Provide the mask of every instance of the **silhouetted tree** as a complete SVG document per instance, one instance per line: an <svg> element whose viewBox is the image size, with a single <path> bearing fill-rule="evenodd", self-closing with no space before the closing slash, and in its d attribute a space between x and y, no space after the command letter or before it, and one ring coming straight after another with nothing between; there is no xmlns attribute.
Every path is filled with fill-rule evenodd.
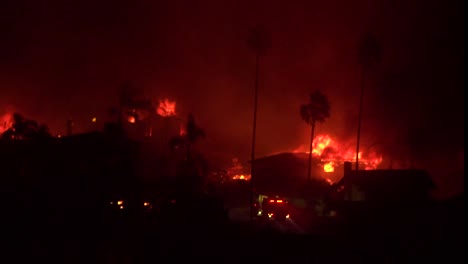
<svg viewBox="0 0 468 264"><path fill-rule="evenodd" d="M186 159L189 160L192 158L191 153L191 149L192 145L202 138L206 137L204 130L197 125L193 115L189 113L186 125L185 134L172 137L169 143L172 148L184 147L186 151Z"/></svg>
<svg viewBox="0 0 468 264"><path fill-rule="evenodd" d="M330 115L330 104L328 99L326 95L319 91L315 91L310 94L309 99L307 103L300 106L300 115L303 120L309 125L311 125L311 135L309 152L308 171L308 175L307 175L309 182L311 178L312 151L312 148L314 136L315 124L317 122L323 123Z"/></svg>
<svg viewBox="0 0 468 264"><path fill-rule="evenodd" d="M178 188L183 195L195 192L199 192L203 182L203 177L206 173L207 164L205 159L200 155L193 155L191 148L198 140L205 137L205 132L196 123L193 115L189 114L187 120L185 134L172 137L169 143L172 148L183 148L186 153L186 158L180 165L177 179L179 180Z"/></svg>
<svg viewBox="0 0 468 264"><path fill-rule="evenodd" d="M2 139L12 140L13 139L31 139L50 138L51 136L47 126L43 124L39 126L36 121L32 120L25 119L22 115L18 113L14 113L12 118L13 120L12 127L10 128L2 134Z"/></svg>
<svg viewBox="0 0 468 264"><path fill-rule="evenodd" d="M368 70L376 64L380 62L382 50L380 44L376 38L372 33L367 33L362 37L358 52L358 60L362 65L361 88L359 107L358 120L357 142L356 153L356 171L359 167L359 149L361 129L362 113L363 100L365 83L365 75Z"/></svg>

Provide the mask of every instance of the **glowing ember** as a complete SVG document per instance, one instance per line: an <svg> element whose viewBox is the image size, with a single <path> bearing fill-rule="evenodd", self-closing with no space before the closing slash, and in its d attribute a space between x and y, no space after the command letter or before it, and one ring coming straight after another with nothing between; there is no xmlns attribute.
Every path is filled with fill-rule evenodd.
<svg viewBox="0 0 468 264"><path fill-rule="evenodd" d="M251 175L246 175L240 174L242 175L235 175L231 178L234 180L243 180L247 181L251 179Z"/></svg>
<svg viewBox="0 0 468 264"><path fill-rule="evenodd" d="M345 149L328 135L318 135L314 138L312 151L312 155L318 158L320 158L323 163L323 171L329 173L334 172L335 168L340 164L342 164L346 161L354 162L356 157L356 152L352 149ZM382 156L374 152L359 152L359 162L363 165L365 170L370 170L375 169L379 166L383 159ZM307 144L297 149L292 152L303 152L310 153L307 151Z"/></svg>
<svg viewBox="0 0 468 264"><path fill-rule="evenodd" d="M157 109L157 114L164 117L173 116L177 115L176 114L175 108L176 106L176 102L174 101L169 101L169 99L165 98L167 99L161 100L159 101L159 105Z"/></svg>
<svg viewBox="0 0 468 264"><path fill-rule="evenodd" d="M128 117L128 122L131 123L135 123L136 120L135 117L131 116Z"/></svg>

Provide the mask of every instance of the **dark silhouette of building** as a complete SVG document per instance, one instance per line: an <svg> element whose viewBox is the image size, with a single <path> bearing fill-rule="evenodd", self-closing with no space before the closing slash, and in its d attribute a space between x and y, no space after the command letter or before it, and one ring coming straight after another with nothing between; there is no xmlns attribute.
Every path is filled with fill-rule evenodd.
<svg viewBox="0 0 468 264"><path fill-rule="evenodd" d="M344 176L340 181L332 185L327 195L326 199L329 211L340 211L343 213L350 213L354 214L359 213L359 209L368 210L379 210L384 211L391 208L401 210L408 208L414 208L431 200L431 191L436 187L427 171L414 169L406 170L352 170L352 165L349 161L344 163Z"/></svg>

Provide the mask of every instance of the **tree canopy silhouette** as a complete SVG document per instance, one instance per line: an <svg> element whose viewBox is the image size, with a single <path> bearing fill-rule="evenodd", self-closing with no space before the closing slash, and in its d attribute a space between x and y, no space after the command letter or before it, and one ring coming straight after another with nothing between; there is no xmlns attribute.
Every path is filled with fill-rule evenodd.
<svg viewBox="0 0 468 264"><path fill-rule="evenodd" d="M172 148L184 147L186 151L186 157L188 161L192 158L191 153L191 149L192 145L196 143L200 139L206 137L205 131L196 124L193 114L189 114L187 120L185 128L185 133L181 135L175 136L171 138L169 143Z"/></svg>
<svg viewBox="0 0 468 264"><path fill-rule="evenodd" d="M39 125L36 121L27 119L22 116L22 115L18 113L14 113L12 117L12 126L2 134L2 140L19 140L23 139L25 140L34 139L38 139L51 138L51 136L47 125L43 124Z"/></svg>
<svg viewBox="0 0 468 264"><path fill-rule="evenodd" d="M330 103L327 96L320 91L316 90L309 95L309 99L307 103L300 106L300 116L307 124L311 126L311 136L310 143L309 154L308 175L307 175L309 182L311 178L312 149L314 135L314 131L316 122L324 123L326 119L330 117Z"/></svg>

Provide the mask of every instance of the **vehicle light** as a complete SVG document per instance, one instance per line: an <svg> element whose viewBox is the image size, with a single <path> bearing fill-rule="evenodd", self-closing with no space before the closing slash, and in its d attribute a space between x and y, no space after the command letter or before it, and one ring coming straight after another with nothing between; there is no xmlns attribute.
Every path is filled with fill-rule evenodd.
<svg viewBox="0 0 468 264"><path fill-rule="evenodd" d="M274 200L269 200L270 203L274 203L276 201Z"/></svg>
<svg viewBox="0 0 468 264"><path fill-rule="evenodd" d="M279 203L283 203L283 200L278 200L275 202Z"/></svg>
<svg viewBox="0 0 468 264"><path fill-rule="evenodd" d="M121 205L119 208L122 209L125 207Z"/></svg>
<svg viewBox="0 0 468 264"><path fill-rule="evenodd" d="M270 219L273 215L273 213L269 213L268 216Z"/></svg>
<svg viewBox="0 0 468 264"><path fill-rule="evenodd" d="M261 216L262 215L262 211L260 209L257 214L257 216Z"/></svg>
<svg viewBox="0 0 468 264"><path fill-rule="evenodd" d="M121 201L120 199L118 202L117 200L117 205L122 205L123 203L122 199Z"/></svg>
<svg viewBox="0 0 468 264"><path fill-rule="evenodd" d="M150 203L149 202L145 202L142 204L146 207L150 205Z"/></svg>

